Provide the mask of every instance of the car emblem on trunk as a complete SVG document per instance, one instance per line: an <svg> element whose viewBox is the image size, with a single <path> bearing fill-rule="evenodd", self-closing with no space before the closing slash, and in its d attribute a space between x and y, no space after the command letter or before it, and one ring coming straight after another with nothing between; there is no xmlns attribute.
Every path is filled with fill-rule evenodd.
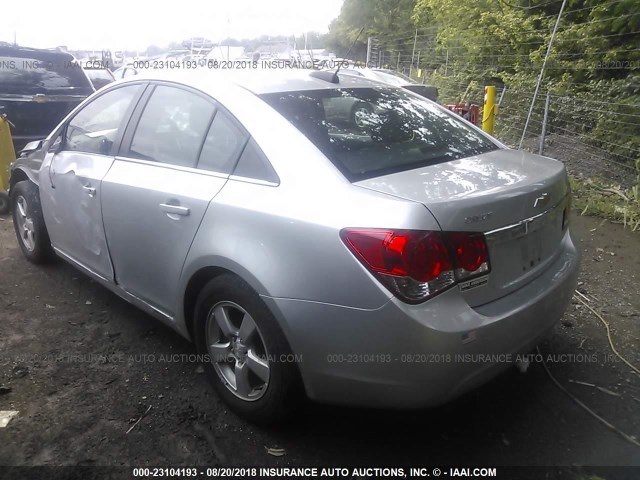
<svg viewBox="0 0 640 480"><path fill-rule="evenodd" d="M540 196L536 198L534 204L534 208L537 208L545 206L550 200L550 198L549 194L545 192Z"/></svg>
<svg viewBox="0 0 640 480"><path fill-rule="evenodd" d="M477 215L473 215L465 218L464 220L466 224L481 222L488 220L493 214L493 212L487 212Z"/></svg>

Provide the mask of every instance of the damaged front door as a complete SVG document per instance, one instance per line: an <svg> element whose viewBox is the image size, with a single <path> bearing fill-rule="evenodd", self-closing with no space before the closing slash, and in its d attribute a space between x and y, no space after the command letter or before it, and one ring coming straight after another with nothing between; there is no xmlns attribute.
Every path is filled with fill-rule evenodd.
<svg viewBox="0 0 640 480"><path fill-rule="evenodd" d="M58 251L104 279L113 280L113 270L108 250L102 218L101 199L101 181L113 164L116 145L122 126L129 117L132 105L139 95L142 85L134 84L110 90L90 102L73 117L62 131L59 146L55 148L49 162L44 163L49 170L41 173L40 184L43 212L52 244Z"/></svg>

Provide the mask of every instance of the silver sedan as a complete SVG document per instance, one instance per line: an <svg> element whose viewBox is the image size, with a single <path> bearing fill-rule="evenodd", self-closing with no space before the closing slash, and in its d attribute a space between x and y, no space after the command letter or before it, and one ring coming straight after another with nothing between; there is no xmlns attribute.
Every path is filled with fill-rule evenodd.
<svg viewBox="0 0 640 480"><path fill-rule="evenodd" d="M137 76L107 86L80 105L41 143L31 145L13 167L10 188L15 229L20 247L27 259L38 264L58 255L101 284L194 341L217 392L234 410L255 421L274 421L293 411L305 395L315 401L375 407L414 408L441 404L490 379L532 349L561 317L573 293L580 255L569 229L570 192L565 167L558 161L510 149L435 103L405 90L352 76L303 71L267 72L229 78L193 71L165 76ZM333 106L345 100L364 106L358 118L330 114Z"/></svg>

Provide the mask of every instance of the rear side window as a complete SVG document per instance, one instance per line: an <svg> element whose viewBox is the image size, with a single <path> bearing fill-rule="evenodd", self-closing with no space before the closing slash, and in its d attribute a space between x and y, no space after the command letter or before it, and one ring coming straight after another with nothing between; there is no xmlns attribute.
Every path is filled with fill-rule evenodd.
<svg viewBox="0 0 640 480"><path fill-rule="evenodd" d="M69 55L53 52L44 52L14 49L0 49L0 82L2 93L21 94L52 94L89 95L94 90L79 64Z"/></svg>
<svg viewBox="0 0 640 480"><path fill-rule="evenodd" d="M253 138L252 137L247 144L243 152L233 173L234 175L242 177L260 180L276 184L279 184L279 178L268 160Z"/></svg>
<svg viewBox="0 0 640 480"><path fill-rule="evenodd" d="M66 128L65 137L65 149L68 150L107 155L111 153L113 144L117 136L133 100L143 85L130 85L107 92L89 103L73 117Z"/></svg>
<svg viewBox="0 0 640 480"><path fill-rule="evenodd" d="M489 138L468 126L454 115L429 102L400 89L381 87L372 88L334 89L264 94L260 97L286 118L320 149L335 166L352 182L471 156L499 149Z"/></svg>
<svg viewBox="0 0 640 480"><path fill-rule="evenodd" d="M198 168L211 171L223 173L230 173L234 166L247 141L248 137L244 132L225 112L218 110L214 118L204 143L199 159Z"/></svg>
<svg viewBox="0 0 640 480"><path fill-rule="evenodd" d="M136 158L187 167L195 167L198 159L198 155L215 110L213 103L192 92L178 88L161 85L156 87L144 109L132 139L130 150L130 155Z"/></svg>

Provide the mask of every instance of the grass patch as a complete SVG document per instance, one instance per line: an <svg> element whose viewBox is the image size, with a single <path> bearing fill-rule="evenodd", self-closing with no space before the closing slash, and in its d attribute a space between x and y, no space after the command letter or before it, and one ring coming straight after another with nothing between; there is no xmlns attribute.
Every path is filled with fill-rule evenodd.
<svg viewBox="0 0 640 480"><path fill-rule="evenodd" d="M640 183L628 190L623 189L619 186L607 184L597 180L583 180L572 177L570 179L573 197L573 207L583 215L595 216L611 220L616 223L621 223L635 231L640 231Z"/></svg>

